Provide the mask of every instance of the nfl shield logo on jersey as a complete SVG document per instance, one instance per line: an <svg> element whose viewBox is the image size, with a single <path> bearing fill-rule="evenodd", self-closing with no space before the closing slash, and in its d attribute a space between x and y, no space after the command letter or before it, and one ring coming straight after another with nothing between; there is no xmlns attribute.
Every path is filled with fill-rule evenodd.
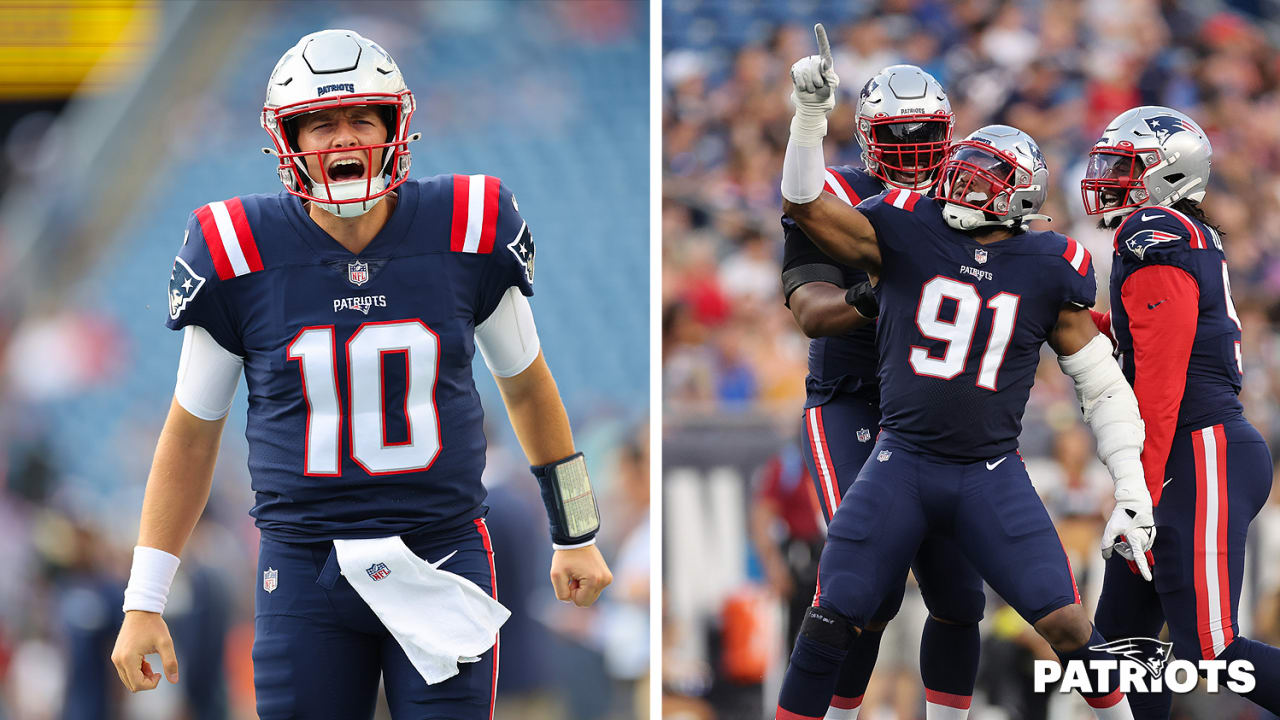
<svg viewBox="0 0 1280 720"><path fill-rule="evenodd" d="M359 286L365 284L369 279L369 267L368 263L358 261L348 264L348 279L351 284Z"/></svg>
<svg viewBox="0 0 1280 720"><path fill-rule="evenodd" d="M887 462L891 457L892 451L887 450L883 450L878 453L877 460L880 462Z"/></svg>
<svg viewBox="0 0 1280 720"><path fill-rule="evenodd" d="M266 592L270 593L278 587L278 571L269 567L263 574L263 587Z"/></svg>
<svg viewBox="0 0 1280 720"><path fill-rule="evenodd" d="M856 436L857 440L864 443L869 441L871 437L871 434L868 428L862 428L856 431Z"/></svg>
<svg viewBox="0 0 1280 720"><path fill-rule="evenodd" d="M371 579L375 581L381 580L389 576L390 571L384 563L375 563L366 570Z"/></svg>
<svg viewBox="0 0 1280 720"><path fill-rule="evenodd" d="M988 254L986 250L979 248L980 249L975 249L974 254L975 260L980 264L985 264L988 259Z"/></svg>

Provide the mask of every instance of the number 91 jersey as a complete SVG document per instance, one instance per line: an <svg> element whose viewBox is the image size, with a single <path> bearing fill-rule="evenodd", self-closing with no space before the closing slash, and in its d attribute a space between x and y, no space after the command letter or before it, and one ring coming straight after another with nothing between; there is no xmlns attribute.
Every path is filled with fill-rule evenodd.
<svg viewBox="0 0 1280 720"><path fill-rule="evenodd" d="M397 535L428 526L444 531L477 516L486 494L481 482L486 450L482 409L472 374L475 327L486 319L510 287L532 296L534 245L514 198L496 177L446 175L404 183L386 225L359 255L351 254L310 219L298 198L287 193L246 196L210 204L193 213L170 279L168 327L202 326L225 349L243 358L249 403L246 433L257 526L278 539L300 541Z"/></svg>
<svg viewBox="0 0 1280 720"><path fill-rule="evenodd" d="M857 205L876 231L883 263L876 292L880 308L877 329L882 427L921 453L958 462L975 462L1016 450L1022 417L1039 361L1040 351L1065 306L1090 307L1095 301L1096 283L1089 254L1078 242L1054 232L1023 232L986 246L945 224L940 202L907 190L892 190Z"/></svg>

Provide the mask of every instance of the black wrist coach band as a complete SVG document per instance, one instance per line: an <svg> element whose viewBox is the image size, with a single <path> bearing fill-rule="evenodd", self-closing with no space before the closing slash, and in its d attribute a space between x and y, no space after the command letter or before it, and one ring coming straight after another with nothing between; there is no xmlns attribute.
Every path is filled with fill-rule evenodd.
<svg viewBox="0 0 1280 720"><path fill-rule="evenodd" d="M538 481L542 500L547 511L553 543L558 546L579 544L587 542L594 538L600 526L598 508L590 483L583 453L579 452L566 458L541 466L531 466L531 470Z"/></svg>

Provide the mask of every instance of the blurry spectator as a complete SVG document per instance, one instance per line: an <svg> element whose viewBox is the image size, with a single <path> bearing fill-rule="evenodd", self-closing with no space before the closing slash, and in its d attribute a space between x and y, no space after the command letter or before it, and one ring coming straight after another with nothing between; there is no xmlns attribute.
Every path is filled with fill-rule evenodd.
<svg viewBox="0 0 1280 720"><path fill-rule="evenodd" d="M787 628L785 636L789 641L795 637L808 606L812 604L817 574L817 565L825 535L813 483L806 468L797 442L790 442L761 468L757 477L750 518L753 546L759 556L770 588L787 606Z"/></svg>

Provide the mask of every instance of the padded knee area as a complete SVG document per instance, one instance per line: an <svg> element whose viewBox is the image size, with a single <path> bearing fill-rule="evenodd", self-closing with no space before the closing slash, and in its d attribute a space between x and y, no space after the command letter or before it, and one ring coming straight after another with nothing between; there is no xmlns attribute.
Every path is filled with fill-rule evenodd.
<svg viewBox="0 0 1280 720"><path fill-rule="evenodd" d="M1093 628L1081 606L1077 604L1065 606L1048 614L1035 623L1035 630L1056 650L1075 650L1087 643L1093 632Z"/></svg>
<svg viewBox="0 0 1280 720"><path fill-rule="evenodd" d="M799 630L800 637L834 649L843 654L847 652L855 635L855 628L849 620L831 609L820 607L809 607Z"/></svg>

